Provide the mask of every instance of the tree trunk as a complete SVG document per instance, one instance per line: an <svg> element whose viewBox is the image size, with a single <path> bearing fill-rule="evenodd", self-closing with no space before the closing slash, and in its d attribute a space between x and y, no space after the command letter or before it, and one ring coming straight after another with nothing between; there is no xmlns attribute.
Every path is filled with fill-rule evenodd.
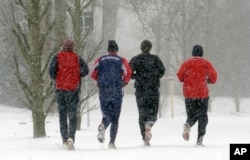
<svg viewBox="0 0 250 160"><path fill-rule="evenodd" d="M32 0L31 5L30 12L28 20L29 20L30 32L30 38L31 36L30 45L30 60L31 62L29 67L30 69L31 80L31 84L30 89L33 95L32 96L32 104L31 109L32 107L33 128L33 137L36 138L40 137L44 137L46 136L45 127L45 115L43 107L43 79L41 71L41 62L42 48L43 44L40 43L41 32L40 23L40 14L39 10L40 8L39 4L40 0Z"/></svg>
<svg viewBox="0 0 250 160"><path fill-rule="evenodd" d="M56 39L60 42L61 42L65 39L66 35L65 29L66 27L66 12L65 12L67 9L66 5L66 1L64 0L59 0L61 1L55 0L55 17L57 17L57 21L55 27L55 39Z"/></svg>
<svg viewBox="0 0 250 160"><path fill-rule="evenodd" d="M239 98L235 98L235 102L236 110L237 113L240 112L240 99Z"/></svg>
<svg viewBox="0 0 250 160"><path fill-rule="evenodd" d="M82 16L81 4L81 0L75 0L74 6L74 10L72 19L73 23L74 40L75 44L74 42L74 49L79 55L81 51L80 49L81 43L82 31L83 27Z"/></svg>
<svg viewBox="0 0 250 160"><path fill-rule="evenodd" d="M45 120L46 116L44 115L43 106L41 104L37 104L37 106L35 106L32 110L33 126L33 138L37 138L44 137L46 136L45 125ZM35 103L40 100L34 100Z"/></svg>
<svg viewBox="0 0 250 160"><path fill-rule="evenodd" d="M81 106L82 105L78 104L77 109L77 130L81 130L81 124L82 120L81 111Z"/></svg>
<svg viewBox="0 0 250 160"><path fill-rule="evenodd" d="M115 40L116 35L117 21L117 15L119 7L120 4L118 0L105 0L104 4L103 5L103 36L104 38L103 53L107 52L107 50L108 40L113 39ZM119 47L119 44L118 45Z"/></svg>

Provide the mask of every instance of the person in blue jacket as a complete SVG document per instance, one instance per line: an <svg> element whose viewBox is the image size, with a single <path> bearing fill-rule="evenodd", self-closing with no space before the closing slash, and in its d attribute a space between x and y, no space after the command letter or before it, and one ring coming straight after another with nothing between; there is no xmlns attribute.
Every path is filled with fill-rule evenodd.
<svg viewBox="0 0 250 160"><path fill-rule="evenodd" d="M131 69L129 65L127 60L123 57L118 56L118 46L115 40L109 40L108 47L108 54L102 56L97 59L94 63L92 68L91 77L97 81L97 85L99 89L99 97L102 114L103 116L102 121L98 128L99 133L97 137L100 143L103 143L105 139L105 131L107 127L111 124L110 131L110 136L109 149L116 149L115 141L118 129L119 120L121 109L123 94L122 88L127 85L130 80L131 76Z"/></svg>

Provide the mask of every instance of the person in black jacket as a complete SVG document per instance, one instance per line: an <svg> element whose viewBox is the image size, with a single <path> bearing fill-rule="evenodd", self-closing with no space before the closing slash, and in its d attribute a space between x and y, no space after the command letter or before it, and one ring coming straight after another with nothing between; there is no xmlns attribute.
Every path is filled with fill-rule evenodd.
<svg viewBox="0 0 250 160"><path fill-rule="evenodd" d="M143 40L140 47L142 52L138 55L132 58L129 63L131 67L132 71L132 79L135 79L135 83L134 86L136 90L135 93L136 99L139 115L139 124L142 137L144 144L148 146L152 136L151 132L151 128L155 123L157 119L158 110L159 106L159 99L160 95L159 91L160 83L160 79L165 73L165 68L162 62L158 56L150 53L152 47L152 43L148 40Z"/></svg>

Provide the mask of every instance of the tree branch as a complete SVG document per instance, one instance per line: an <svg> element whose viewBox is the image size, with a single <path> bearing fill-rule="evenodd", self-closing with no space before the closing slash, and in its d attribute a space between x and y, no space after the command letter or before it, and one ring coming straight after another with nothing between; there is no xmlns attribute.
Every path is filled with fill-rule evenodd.
<svg viewBox="0 0 250 160"><path fill-rule="evenodd" d="M82 2L81 7L81 11L84 11L87 7L91 6L89 5L96 2L96 0L89 0L88 2L84 4L84 2Z"/></svg>
<svg viewBox="0 0 250 160"><path fill-rule="evenodd" d="M28 84L22 80L19 69L19 66L17 60L17 58L14 54L13 57L16 69L15 75L18 81L18 82L22 88L25 94L27 99L31 106L32 102L31 97L33 96L32 92Z"/></svg>
<svg viewBox="0 0 250 160"><path fill-rule="evenodd" d="M40 20L41 21L48 11L50 6L51 6L51 1L47 1L47 3L45 5L44 9L39 18Z"/></svg>

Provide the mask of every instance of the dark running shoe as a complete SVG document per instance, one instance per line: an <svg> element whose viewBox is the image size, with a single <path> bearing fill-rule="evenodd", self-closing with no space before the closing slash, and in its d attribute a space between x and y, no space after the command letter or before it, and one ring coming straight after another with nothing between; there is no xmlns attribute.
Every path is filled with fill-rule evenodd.
<svg viewBox="0 0 250 160"><path fill-rule="evenodd" d="M198 138L197 141L197 145L203 145L203 136L202 136Z"/></svg>

